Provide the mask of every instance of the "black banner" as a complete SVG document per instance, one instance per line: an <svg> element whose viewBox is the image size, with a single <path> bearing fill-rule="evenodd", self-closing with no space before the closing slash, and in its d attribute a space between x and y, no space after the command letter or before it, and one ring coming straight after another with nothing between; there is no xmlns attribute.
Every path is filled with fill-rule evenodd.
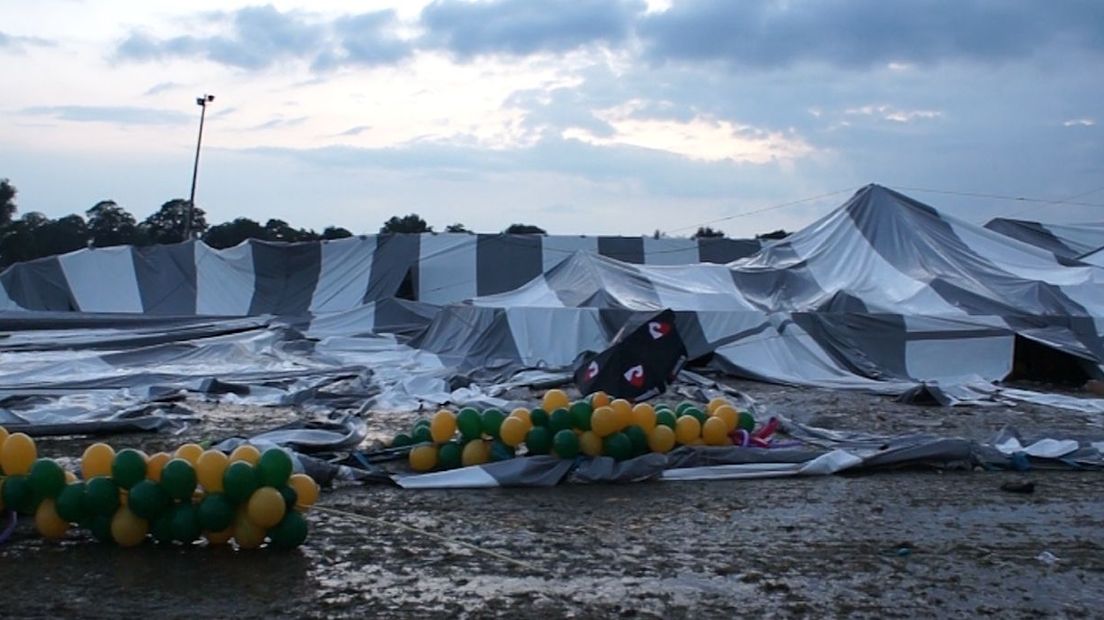
<svg viewBox="0 0 1104 620"><path fill-rule="evenodd" d="M574 377L576 387L585 395L601 390L616 398L622 398L634 402L646 400L664 392L687 360L686 348L676 328L674 311L668 309L639 323L631 322L622 329L610 347L600 353L586 356L575 370Z"/></svg>

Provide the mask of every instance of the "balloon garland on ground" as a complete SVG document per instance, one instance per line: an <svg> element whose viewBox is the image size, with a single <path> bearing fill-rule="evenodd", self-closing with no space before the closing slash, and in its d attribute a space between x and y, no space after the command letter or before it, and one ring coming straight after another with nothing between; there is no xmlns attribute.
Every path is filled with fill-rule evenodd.
<svg viewBox="0 0 1104 620"><path fill-rule="evenodd" d="M762 427L758 432L751 412L738 409L723 398L713 398L704 407L686 400L673 407L666 404L633 403L598 392L573 402L563 390L553 389L545 393L539 407L532 409L518 408L508 413L492 408L481 411L467 406L458 411L440 410L430 418L418 420L408 432L394 436L392 447L410 447L408 461L415 472L445 470L514 458L520 455L551 455L570 460L581 454L587 456L608 456L621 461L648 453L666 453L678 446L764 446L773 426Z"/></svg>
<svg viewBox="0 0 1104 620"><path fill-rule="evenodd" d="M189 442L173 452L150 455L128 448L117 452L104 442L88 446L80 460L81 479L50 458L39 458L33 439L22 433L10 434L0 426L0 518L10 512L33 517L38 534L50 540L63 539L74 525L89 531L94 539L130 548L150 539L164 545L189 545L203 539L208 545L233 544L239 549L254 549L266 544L283 550L297 547L305 541L309 530L305 514L319 497L319 486L308 475L292 473L293 464L289 453L276 447L262 452L248 443L237 448L230 455ZM10 535L10 529L0 525L3 535Z"/></svg>

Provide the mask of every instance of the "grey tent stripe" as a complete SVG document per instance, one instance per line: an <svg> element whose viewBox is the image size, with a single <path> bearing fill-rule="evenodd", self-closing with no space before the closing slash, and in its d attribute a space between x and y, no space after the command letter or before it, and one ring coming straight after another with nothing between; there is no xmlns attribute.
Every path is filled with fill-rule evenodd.
<svg viewBox="0 0 1104 620"><path fill-rule="evenodd" d="M990 230L1052 252L1056 258L1076 258L1081 253L1067 245L1042 224L1038 222L997 218L986 223L984 227Z"/></svg>
<svg viewBox="0 0 1104 620"><path fill-rule="evenodd" d="M249 315L272 314L298 316L308 314L321 269L321 245L316 242L277 244L269 242L251 241L255 281L254 292L249 311Z"/></svg>
<svg viewBox="0 0 1104 620"><path fill-rule="evenodd" d="M53 311L79 311L58 258L54 256L17 264L12 266L0 275L0 280L12 301L28 310Z"/></svg>
<svg viewBox="0 0 1104 620"><path fill-rule="evenodd" d="M382 234L377 237L377 243L374 253L369 284L364 296L364 303L376 301L394 296L412 300L416 299L418 288L418 267L420 252L420 236L416 234Z"/></svg>
<svg viewBox="0 0 1104 620"><path fill-rule="evenodd" d="M600 255L635 264L645 264L645 255L643 237L608 237L604 236L598 238L598 251Z"/></svg>
<svg viewBox="0 0 1104 620"><path fill-rule="evenodd" d="M749 239L707 238L698 238L699 262L708 263L725 264L751 255L762 249L759 240Z"/></svg>
<svg viewBox="0 0 1104 620"><path fill-rule="evenodd" d="M541 235L491 235L479 234L477 238L476 259L477 295L481 296L506 292L518 288L541 274L543 269L542 240Z"/></svg>
<svg viewBox="0 0 1104 620"><path fill-rule="evenodd" d="M907 326L903 316L890 314L845 314L801 312L790 315L793 321L815 340L820 348L841 366L856 374L870 378L884 378L888 375L897 378L909 378L907 363Z"/></svg>
<svg viewBox="0 0 1104 620"><path fill-rule="evenodd" d="M746 299L765 312L796 309L797 303L823 297L827 295L789 241L779 241L764 252L770 252L769 258L772 262L794 265L785 269L773 270L747 270L729 269L737 288Z"/></svg>
<svg viewBox="0 0 1104 620"><path fill-rule="evenodd" d="M194 315L196 311L196 268L194 255L195 241L180 244L132 247L132 257L144 314L156 315Z"/></svg>

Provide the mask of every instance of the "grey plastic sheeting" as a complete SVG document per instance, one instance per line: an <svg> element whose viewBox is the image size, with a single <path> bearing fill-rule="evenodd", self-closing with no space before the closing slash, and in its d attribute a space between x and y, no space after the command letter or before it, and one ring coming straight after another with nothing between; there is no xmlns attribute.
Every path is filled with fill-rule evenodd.
<svg viewBox="0 0 1104 620"><path fill-rule="evenodd" d="M366 236L323 242L284 244L251 241L220 251L195 242L169 246L92 249L11 266L0 277L0 408L27 421L51 399L69 399L60 410L79 411L79 397L88 400L82 419L181 392L263 404L391 408L496 397L516 373L527 370L567 372L581 353L606 348L626 323L672 308L691 357L711 356L711 367L736 376L778 383L928 398L944 404L1043 398L992 386L1011 372L1017 335L1078 358L1090 376L1104 376L1104 270L942 214L936 208L873 184L807 228L759 249L758 242L562 236L441 234ZM1046 396L1054 405L1104 411L1097 401Z"/></svg>

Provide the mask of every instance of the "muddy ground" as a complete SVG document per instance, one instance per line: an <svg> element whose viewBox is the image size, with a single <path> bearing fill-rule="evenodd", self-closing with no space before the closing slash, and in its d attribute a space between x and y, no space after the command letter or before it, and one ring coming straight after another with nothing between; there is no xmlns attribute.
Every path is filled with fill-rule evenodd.
<svg viewBox="0 0 1104 620"><path fill-rule="evenodd" d="M77 534L60 544L42 542L25 523L0 552L0 617L402 617L734 617L916 617L1037 616L1100 617L1104 606L1104 478L1100 472L1030 472L1026 473L903 471L854 476L721 482L669 482L528 489L405 491L385 486L344 486L325 492L319 505L368 518L318 511L311 513L312 533L306 545L296 552L235 552L227 548L162 549L151 545L127 550L96 544ZM771 410L824 427L887 433L913 431L984 439L1007 423L1026 435L1104 435L1101 417L1033 406L946 409L898 404L881 397L740 383L734 384ZM154 450L238 432L250 433L295 418L294 411L203 405L203 418L179 435L131 435L111 439L116 444ZM92 438L40 440L40 453L52 456L76 456ZM415 416L390 414L371 417L373 439L394 432ZM1034 480L1036 493L1026 495L1000 491L1002 482ZM467 543L514 559L514 563L438 539Z"/></svg>

